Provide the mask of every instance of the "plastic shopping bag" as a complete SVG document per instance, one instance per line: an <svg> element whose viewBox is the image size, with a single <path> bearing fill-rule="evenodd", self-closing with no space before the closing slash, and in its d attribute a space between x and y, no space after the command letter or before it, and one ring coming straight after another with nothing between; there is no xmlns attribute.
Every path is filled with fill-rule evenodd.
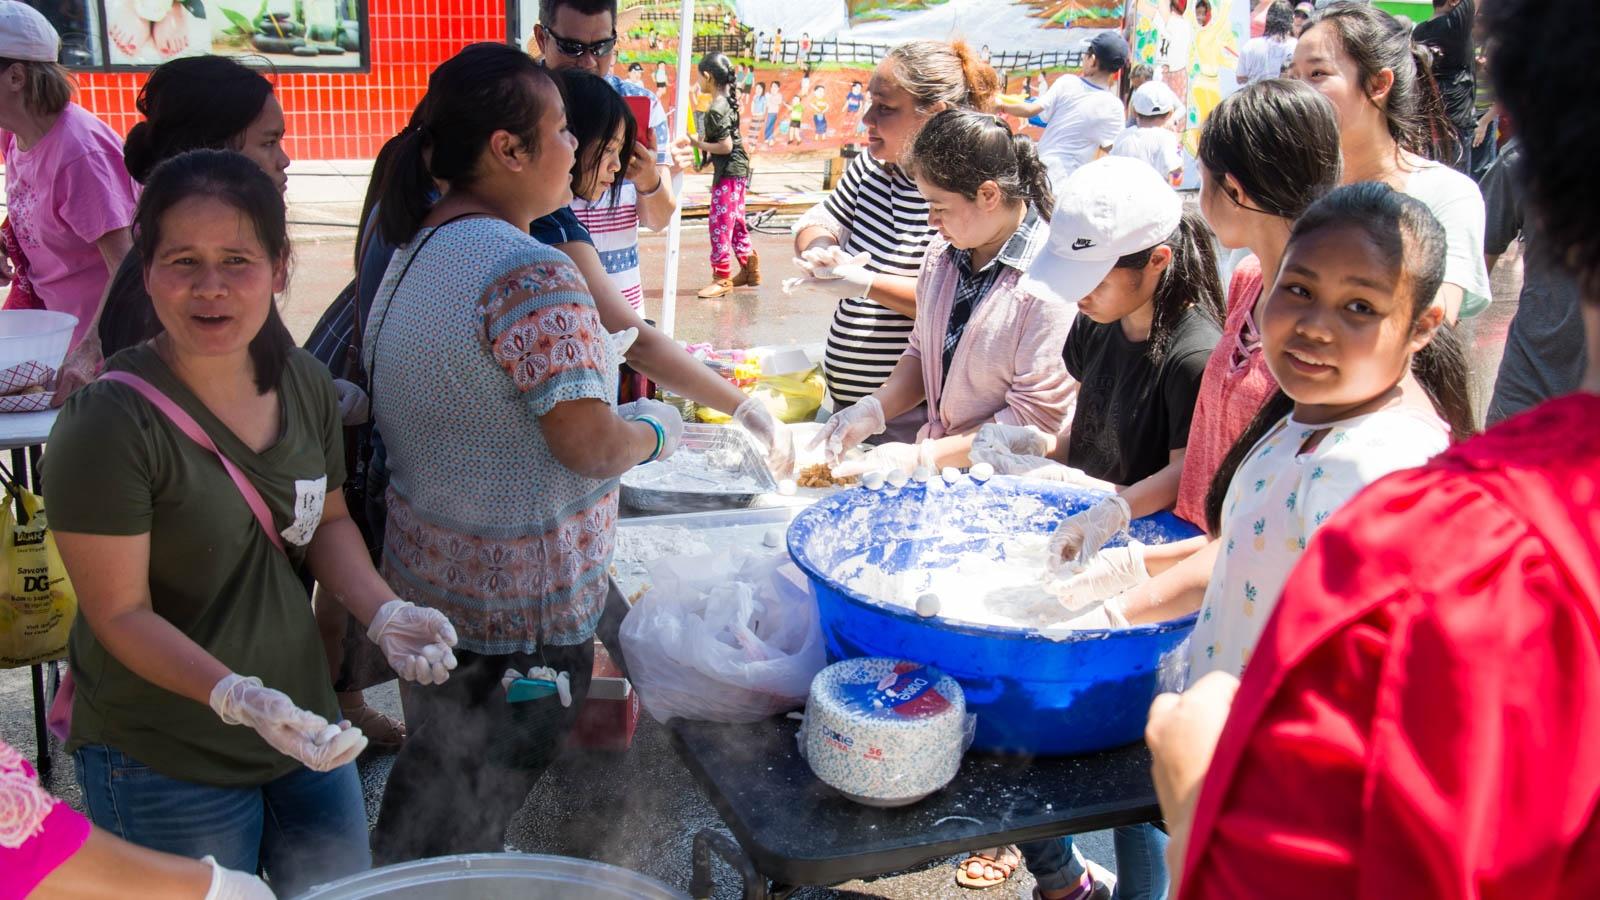
<svg viewBox="0 0 1600 900"><path fill-rule="evenodd" d="M650 566L652 589L633 606L621 626L620 636L631 679L647 711L660 723L676 717L727 723L754 722L804 705L812 679L826 663L816 603L806 579L782 551L758 554L736 551L710 556L662 560Z"/></svg>
<svg viewBox="0 0 1600 900"><path fill-rule="evenodd" d="M747 392L751 397L757 398L778 421L790 424L814 420L827 392L820 367L804 372L785 375L769 375L760 377ZM703 406L697 413L698 420L708 424L727 424L733 417Z"/></svg>
<svg viewBox="0 0 1600 900"><path fill-rule="evenodd" d="M0 668L20 667L64 657L69 633L77 610L76 597L48 526L43 501L36 495L15 485L9 487L0 517L0 557L4 567L0 574L0 587L5 593L0 598ZM19 521L15 508L19 497L23 515Z"/></svg>

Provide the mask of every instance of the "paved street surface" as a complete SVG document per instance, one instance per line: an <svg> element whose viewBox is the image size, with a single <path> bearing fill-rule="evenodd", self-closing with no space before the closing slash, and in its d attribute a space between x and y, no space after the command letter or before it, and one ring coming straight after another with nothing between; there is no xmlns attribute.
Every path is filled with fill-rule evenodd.
<svg viewBox="0 0 1600 900"><path fill-rule="evenodd" d="M631 750L624 754L566 758L542 780L512 824L508 840L511 850L586 857L621 864L687 890L692 836L699 828L722 828L720 819L669 748L664 731L646 718ZM768 284L718 301L699 301L693 292L710 278L704 225L691 225L685 230L677 337L724 347L818 342L824 339L833 303L828 298L804 295L785 297L777 285L790 274L791 249L786 234L755 237ZM301 339L350 276L354 216L359 208L360 181L333 173L312 176L327 181L305 189L313 199L301 203L296 180L291 178L291 218L297 221L294 272L283 306L291 331ZM918 870L828 889L810 889L795 895L804 898L959 898L971 900L976 894L954 885L952 864L937 860ZM1473 356L1485 400L1520 283L1520 263L1513 256L1495 272L1496 303L1474 326ZM27 671L0 671L0 736L31 758L34 752ZM57 746L47 788L82 808L70 761ZM369 815L374 818L391 759L381 757L361 764ZM641 249L646 263L645 284L659 284L666 239L649 235ZM1080 838L1084 853L1112 869L1115 862L1107 832ZM1008 885L981 894L987 897L1028 897L1033 881L1021 869ZM719 863L717 897L737 898L737 875ZM368 693L373 703L393 714L398 710L393 685ZM319 204L315 196L341 196L336 184L343 183L343 198ZM649 313L658 311L659 293L646 299Z"/></svg>

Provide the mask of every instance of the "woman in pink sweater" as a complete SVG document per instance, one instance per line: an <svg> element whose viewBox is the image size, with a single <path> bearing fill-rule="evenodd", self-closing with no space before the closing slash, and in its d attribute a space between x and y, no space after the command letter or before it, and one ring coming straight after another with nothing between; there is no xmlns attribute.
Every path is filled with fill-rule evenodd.
<svg viewBox="0 0 1600 900"><path fill-rule="evenodd" d="M996 115L949 109L930 120L915 140L907 167L930 206L929 221L942 235L929 249L916 285L917 316L909 347L886 382L873 395L831 417L816 443L826 443L830 461L886 427L886 422L926 401L929 419L914 443L881 444L864 458L835 466L841 478L871 471L966 465L974 433L991 422L1030 426L1055 434L1070 417L1078 386L1066 370L1061 351L1076 311L1023 277L1045 241L1053 202L1046 173L1029 139L1016 134Z"/></svg>

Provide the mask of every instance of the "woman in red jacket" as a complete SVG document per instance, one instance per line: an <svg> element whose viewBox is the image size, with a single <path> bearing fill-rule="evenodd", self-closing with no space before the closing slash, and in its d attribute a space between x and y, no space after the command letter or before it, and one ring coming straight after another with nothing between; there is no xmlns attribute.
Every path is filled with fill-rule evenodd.
<svg viewBox="0 0 1600 900"><path fill-rule="evenodd" d="M1147 736L1154 755L1157 786L1172 834L1170 850L1177 898L1247 897L1568 898L1600 896L1600 548L1600 194L1581 149L1600 143L1600 119L1565 115L1539 22L1569 22L1563 44L1580 59L1600 53L1600 27L1587 0L1499 0L1485 10L1497 96L1522 126L1529 195L1552 246L1564 247L1587 300L1588 376L1578 392L1518 416L1415 470L1380 480L1334 516L1308 548L1284 591L1241 685L1222 674L1203 679L1183 695L1157 698ZM1587 67L1571 90L1579 96L1600 92L1600 71Z"/></svg>

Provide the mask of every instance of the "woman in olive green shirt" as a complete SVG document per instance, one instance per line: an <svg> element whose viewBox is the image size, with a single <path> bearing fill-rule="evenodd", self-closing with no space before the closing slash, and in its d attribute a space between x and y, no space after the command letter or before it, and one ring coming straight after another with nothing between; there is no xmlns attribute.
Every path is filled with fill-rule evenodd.
<svg viewBox="0 0 1600 900"><path fill-rule="evenodd" d="M326 369L292 344L272 297L287 280L288 245L283 202L267 174L240 154L205 149L167 161L149 178L136 215L136 234L161 334L110 359L108 375L70 398L53 430L44 467L46 503L82 611L70 641L76 692L69 746L94 824L142 846L188 856L213 856L227 868L265 872L283 896L370 864L361 789L352 763L367 741L358 730L340 722L314 620L296 571L303 564L363 622L401 676L424 683L443 681L453 664L454 631L441 614L399 601L375 571L337 488L344 478L337 399ZM262 521L217 454L230 461L265 505ZM187 413L216 449L201 447L176 421Z"/></svg>

